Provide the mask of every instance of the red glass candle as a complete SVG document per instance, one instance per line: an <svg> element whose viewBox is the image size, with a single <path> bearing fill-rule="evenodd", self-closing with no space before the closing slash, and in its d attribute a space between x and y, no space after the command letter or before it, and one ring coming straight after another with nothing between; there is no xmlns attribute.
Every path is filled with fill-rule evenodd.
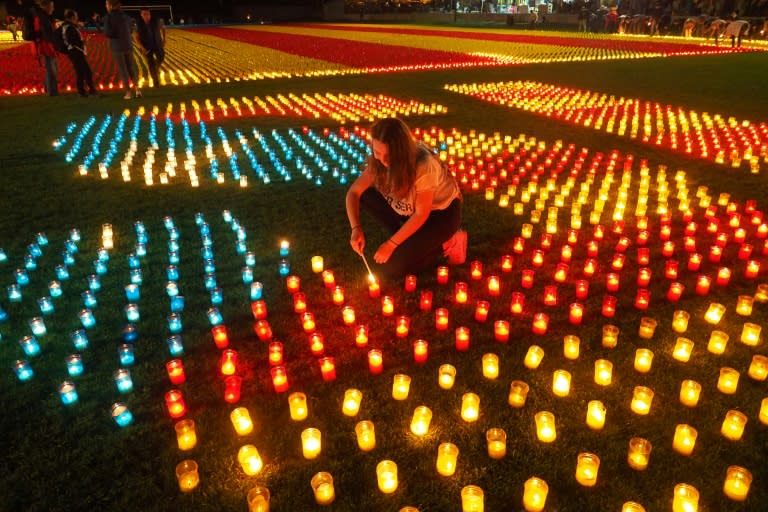
<svg viewBox="0 0 768 512"><path fill-rule="evenodd" d="M759 239L764 239L768 238L768 223L763 223L757 228L756 233L756 237Z"/></svg>
<svg viewBox="0 0 768 512"><path fill-rule="evenodd" d="M561 283L567 281L569 266L564 263L559 263L556 267L555 272L553 278L555 282Z"/></svg>
<svg viewBox="0 0 768 512"><path fill-rule="evenodd" d="M598 224L594 226L593 235L594 239L598 240L602 240L604 237L605 233L605 229L602 225Z"/></svg>
<svg viewBox="0 0 768 512"><path fill-rule="evenodd" d="M353 307L349 306L345 306L342 310L342 319L345 325L351 326L355 324L356 320L355 311Z"/></svg>
<svg viewBox="0 0 768 512"><path fill-rule="evenodd" d="M449 276L449 268L445 266L437 266L437 283L443 285L447 284Z"/></svg>
<svg viewBox="0 0 768 512"><path fill-rule="evenodd" d="M507 342L509 338L509 322L505 320L497 320L494 324L494 329L495 339L499 342Z"/></svg>
<svg viewBox="0 0 768 512"><path fill-rule="evenodd" d="M280 393L287 391L289 388L289 383L285 367L281 366L275 366L277 367L272 367L270 371L273 385L275 392Z"/></svg>
<svg viewBox="0 0 768 512"><path fill-rule="evenodd" d="M166 407L170 417L174 419L183 417L186 413L186 405L181 391L176 389L172 389L165 394Z"/></svg>
<svg viewBox="0 0 768 512"><path fill-rule="evenodd" d="M241 394L241 390L242 378L238 376L228 376L224 381L225 387L224 394L224 398L225 402L230 403L236 403L240 400Z"/></svg>
<svg viewBox="0 0 768 512"><path fill-rule="evenodd" d="M481 261L475 260L470 263L470 275L472 280L478 280L482 279L483 273L483 265Z"/></svg>
<svg viewBox="0 0 768 512"><path fill-rule="evenodd" d="M609 295L605 295L603 300L602 307L601 311L603 316L610 318L614 317L616 310L617 297Z"/></svg>
<svg viewBox="0 0 768 512"><path fill-rule="evenodd" d="M486 285L489 295L494 297L500 295L500 277L497 275L489 275L486 281Z"/></svg>
<svg viewBox="0 0 768 512"><path fill-rule="evenodd" d="M252 301L251 306L252 312L254 319L258 320L267 319L267 310L266 303L262 300Z"/></svg>
<svg viewBox="0 0 768 512"><path fill-rule="evenodd" d="M441 331L447 330L449 321L449 311L445 308L438 308L435 312L435 326L436 330Z"/></svg>
<svg viewBox="0 0 768 512"><path fill-rule="evenodd" d="M671 283L667 293L667 300L671 302L675 302L679 300L683 293L685 288L683 284L678 282Z"/></svg>
<svg viewBox="0 0 768 512"><path fill-rule="evenodd" d="M587 253L588 257L593 258L594 258L598 257L599 253L599 245L597 241L595 240L590 240L587 245Z"/></svg>
<svg viewBox="0 0 768 512"><path fill-rule="evenodd" d="M410 274L405 276L404 289L405 291L410 293L415 291L417 287L417 276Z"/></svg>
<svg viewBox="0 0 768 512"><path fill-rule="evenodd" d="M684 233L687 236L692 236L696 234L697 229L698 225L694 222L690 222L688 223L687 223L685 228Z"/></svg>
<svg viewBox="0 0 768 512"><path fill-rule="evenodd" d="M343 287L339 286L334 286L332 293L332 301L334 305L340 306L344 304L345 300L345 292Z"/></svg>
<svg viewBox="0 0 768 512"><path fill-rule="evenodd" d="M636 244L639 246L646 246L650 239L650 235L649 231L645 230L642 230L637 233L636 240Z"/></svg>
<svg viewBox="0 0 768 512"><path fill-rule="evenodd" d="M578 241L578 237L579 233L578 230L574 229L569 229L567 232L567 240L569 244L573 245L577 243Z"/></svg>
<svg viewBox="0 0 768 512"><path fill-rule="evenodd" d="M377 375L382 373L383 369L383 356L381 351L376 349L368 351L368 360L369 372L373 375Z"/></svg>
<svg viewBox="0 0 768 512"><path fill-rule="evenodd" d="M717 218L710 218L707 224L707 233L712 234L718 233L717 232L719 228L719 219Z"/></svg>
<svg viewBox="0 0 768 512"><path fill-rule="evenodd" d="M636 296L635 303L635 307L639 310L647 310L649 306L650 300L650 291L647 289L638 289Z"/></svg>
<svg viewBox="0 0 768 512"><path fill-rule="evenodd" d="M745 243L740 246L738 254L738 258L742 260L748 260L751 256L753 251L753 247L751 244L747 244Z"/></svg>
<svg viewBox="0 0 768 512"><path fill-rule="evenodd" d="M468 300L468 287L467 283L463 282L456 282L454 290L454 299L457 304L465 304Z"/></svg>
<svg viewBox="0 0 768 512"><path fill-rule="evenodd" d="M674 255L675 247L675 243L671 241L668 241L663 244L662 251L663 256L668 258L673 256Z"/></svg>
<svg viewBox="0 0 768 512"><path fill-rule="evenodd" d="M283 345L280 341L270 342L268 349L268 358L270 366L277 366L283 364Z"/></svg>
<svg viewBox="0 0 768 512"><path fill-rule="evenodd" d="M532 256L531 261L532 265L537 268L541 267L544 263L544 254L542 250L538 249L537 249L532 252Z"/></svg>
<svg viewBox="0 0 768 512"><path fill-rule="evenodd" d="M363 347L367 346L368 342L368 325L358 325L355 329L355 344L359 347Z"/></svg>
<svg viewBox="0 0 768 512"><path fill-rule="evenodd" d="M552 235L548 233L544 233L541 235L540 246L544 251L548 251L551 247L552 241Z"/></svg>
<svg viewBox="0 0 768 512"><path fill-rule="evenodd" d="M512 255L503 255L501 259L501 270L506 273L511 272L513 268L513 264L514 260Z"/></svg>
<svg viewBox="0 0 768 512"><path fill-rule="evenodd" d="M667 224L660 226L660 231L659 236L660 240L665 241L669 241L671 237L671 226Z"/></svg>
<svg viewBox="0 0 768 512"><path fill-rule="evenodd" d="M227 349L222 352L220 363L220 370L222 375L232 375L236 373L237 357L237 353L235 350Z"/></svg>
<svg viewBox="0 0 768 512"><path fill-rule="evenodd" d="M521 287L526 289L530 289L533 287L534 279L534 271L530 269L523 269L521 276Z"/></svg>
<svg viewBox="0 0 768 512"><path fill-rule="evenodd" d="M746 265L744 273L744 277L750 279L756 278L760 270L760 262L756 260L749 260Z"/></svg>
<svg viewBox="0 0 768 512"><path fill-rule="evenodd" d="M467 327L458 327L455 331L455 346L457 351L467 351L469 347L470 341L470 329Z"/></svg>
<svg viewBox="0 0 768 512"><path fill-rule="evenodd" d="M481 300L476 303L475 313L474 317L476 321L481 322L485 322L487 318L490 307L489 302Z"/></svg>
<svg viewBox="0 0 768 512"><path fill-rule="evenodd" d="M178 359L174 359L166 362L166 367L169 379L172 384L177 385L184 383L186 380L185 372L182 360Z"/></svg>
<svg viewBox="0 0 768 512"><path fill-rule="evenodd" d="M630 242L629 238L625 237L621 237L617 243L614 249L617 252L623 253L624 252L629 248L631 242Z"/></svg>
<svg viewBox="0 0 768 512"><path fill-rule="evenodd" d="M579 325L582 323L583 317L584 306L579 303L572 303L569 307L569 323L573 325Z"/></svg>
<svg viewBox="0 0 768 512"><path fill-rule="evenodd" d="M616 235L621 235L623 232L625 224L623 220L617 220L613 222L611 229L612 233Z"/></svg>
<svg viewBox="0 0 768 512"><path fill-rule="evenodd" d="M689 258L687 267L689 271L695 272L699 271L702 262L703 256L698 253L692 253Z"/></svg>
<svg viewBox="0 0 768 512"><path fill-rule="evenodd" d="M413 344L413 351L414 361L418 364L422 364L426 362L428 358L428 342L424 340L416 340Z"/></svg>
<svg viewBox="0 0 768 512"><path fill-rule="evenodd" d="M688 237L684 237L684 250L687 252L691 253L696 251L696 240L694 237L686 236Z"/></svg>
<svg viewBox="0 0 768 512"><path fill-rule="evenodd" d="M589 258L585 261L583 269L583 273L585 277L592 277L595 273L597 269L598 265L597 261L593 258Z"/></svg>
<svg viewBox="0 0 768 512"><path fill-rule="evenodd" d="M299 314L303 314L306 310L307 307L305 293L298 292L293 295L293 300L294 312Z"/></svg>
<svg viewBox="0 0 768 512"><path fill-rule="evenodd" d="M711 278L707 276L703 275L698 275L696 283L695 291L697 295L704 296L708 294L710 290L711 282Z"/></svg>
<svg viewBox="0 0 768 512"><path fill-rule="evenodd" d="M710 262L716 263L720 262L723 250L722 248L716 245L712 245L710 249L708 258Z"/></svg>
<svg viewBox="0 0 768 512"><path fill-rule="evenodd" d="M213 340L217 348L223 349L228 347L229 341L227 330L225 325L221 324L215 326L211 329Z"/></svg>
<svg viewBox="0 0 768 512"><path fill-rule="evenodd" d="M288 292L292 294L300 291L300 277L293 275L286 277L286 284Z"/></svg>
<svg viewBox="0 0 768 512"><path fill-rule="evenodd" d="M576 296L579 300L583 300L587 298L589 290L589 282L585 280L577 280L575 284L576 292Z"/></svg>
<svg viewBox="0 0 768 512"><path fill-rule="evenodd" d="M316 326L313 313L309 312L305 312L302 316L302 326L305 333L311 333L315 331Z"/></svg>
<svg viewBox="0 0 768 512"><path fill-rule="evenodd" d="M394 299L391 295L382 297L381 306L382 315L386 317L392 316L394 313Z"/></svg>
<svg viewBox="0 0 768 512"><path fill-rule="evenodd" d="M573 252L571 245L566 244L562 246L561 251L561 262L565 263L569 263L571 261Z"/></svg>
<svg viewBox="0 0 768 512"><path fill-rule="evenodd" d="M324 270L321 275L322 275L322 279L325 287L331 289L335 287L335 278L334 274L332 270Z"/></svg>
<svg viewBox="0 0 768 512"><path fill-rule="evenodd" d="M743 228L739 228L734 231L733 235L734 239L734 242L738 243L742 243L745 241L746 237L746 230Z"/></svg>
<svg viewBox="0 0 768 512"><path fill-rule="evenodd" d="M254 330L259 340L263 342L271 340L273 335L271 327L267 320L260 320L255 323Z"/></svg>
<svg viewBox="0 0 768 512"><path fill-rule="evenodd" d="M533 316L532 327L532 332L535 334L542 335L546 334L548 327L549 320L549 316L543 313L537 313Z"/></svg>
<svg viewBox="0 0 768 512"><path fill-rule="evenodd" d="M615 292L619 290L620 284L620 279L619 274L613 273L608 273L606 276L606 289L610 292Z"/></svg>
<svg viewBox="0 0 768 512"><path fill-rule="evenodd" d="M726 247L727 243L728 243L729 237L728 233L723 232L719 232L716 236L715 241L715 245L716 245L722 248Z"/></svg>
<svg viewBox="0 0 768 512"><path fill-rule="evenodd" d="M395 328L397 338L403 338L407 337L409 332L410 320L408 316L399 316L396 320L396 326Z"/></svg>
<svg viewBox="0 0 768 512"><path fill-rule="evenodd" d="M523 238L521 237L515 237L513 240L513 252L516 254L523 254L525 247L525 242Z"/></svg>
<svg viewBox="0 0 768 512"><path fill-rule="evenodd" d="M419 307L420 311L427 311L431 310L433 298L432 292L428 290L425 290L420 292Z"/></svg>
<svg viewBox="0 0 768 512"><path fill-rule="evenodd" d="M636 218L636 229L641 230L647 230L649 225L648 222L648 217L646 216L639 216L637 217Z"/></svg>
<svg viewBox="0 0 768 512"><path fill-rule="evenodd" d="M678 277L678 262L675 260L669 260L665 262L665 277L670 280L676 280Z"/></svg>
<svg viewBox="0 0 768 512"><path fill-rule="evenodd" d="M638 287L647 287L651 281L652 273L651 269L646 267L638 269L637 282Z"/></svg>
<svg viewBox="0 0 768 512"><path fill-rule="evenodd" d="M336 379L336 372L335 361L333 357L324 357L319 360L319 363L322 377L325 382L329 382Z"/></svg>
<svg viewBox="0 0 768 512"><path fill-rule="evenodd" d="M371 298L378 298L380 295L380 286L377 280L375 278L369 280L369 284L368 289L370 299Z"/></svg>
<svg viewBox="0 0 768 512"><path fill-rule="evenodd" d="M309 335L309 343L311 352L313 356L318 357L322 356L324 353L324 337L321 333L315 332ZM281 362L277 364L282 364Z"/></svg>
<svg viewBox="0 0 768 512"><path fill-rule="evenodd" d="M625 255L620 253L616 253L613 257L611 265L611 268L616 271L621 271L623 268L626 259Z"/></svg>
<svg viewBox="0 0 768 512"><path fill-rule="evenodd" d="M731 270L727 267L719 267L717 275L716 284L720 286L727 286L729 283L731 275Z"/></svg>
<svg viewBox="0 0 768 512"><path fill-rule="evenodd" d="M511 298L510 307L510 311L512 314L519 315L523 313L525 302L525 296L520 292L513 292Z"/></svg>
<svg viewBox="0 0 768 512"><path fill-rule="evenodd" d="M729 227L733 228L737 228L740 226L741 216L740 214L736 213L732 213L729 218Z"/></svg>
<svg viewBox="0 0 768 512"><path fill-rule="evenodd" d="M543 301L546 306L556 306L558 301L558 290L557 286L553 285L548 285L544 287L544 296Z"/></svg>

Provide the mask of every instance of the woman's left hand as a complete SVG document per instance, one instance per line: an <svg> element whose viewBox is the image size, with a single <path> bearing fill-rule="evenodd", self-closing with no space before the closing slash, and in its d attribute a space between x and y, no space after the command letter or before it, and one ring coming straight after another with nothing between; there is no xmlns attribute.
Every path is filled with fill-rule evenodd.
<svg viewBox="0 0 768 512"><path fill-rule="evenodd" d="M374 255L374 261L380 264L383 264L387 262L396 248L396 245L388 240L383 243L377 250Z"/></svg>

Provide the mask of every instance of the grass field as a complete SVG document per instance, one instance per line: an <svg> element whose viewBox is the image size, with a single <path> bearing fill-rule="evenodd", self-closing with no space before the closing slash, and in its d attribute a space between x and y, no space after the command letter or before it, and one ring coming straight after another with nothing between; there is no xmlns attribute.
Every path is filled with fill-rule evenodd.
<svg viewBox="0 0 768 512"><path fill-rule="evenodd" d="M330 510L396 510L411 504L423 512L461 510L461 488L472 483L485 490L485 511L522 510L523 483L536 475L550 485L546 510L618 510L631 499L651 510L671 510L674 485L689 482L701 493L699 510L762 510L768 499L768 426L757 417L767 384L746 375L754 355L767 355L764 338L756 347L738 342L745 321L766 327L766 303L755 302L751 316L735 314L738 295L754 295L768 268L764 247L746 201L764 212L765 161L759 173L681 154L659 146L450 92L444 85L527 80L634 98L761 125L768 117L765 52L606 60L237 81L146 89L143 99L124 101L114 92L103 98L20 96L2 97L0 243L8 260L0 263L0 305L9 317L0 324L0 405L1 510L247 510L246 493L256 484L268 486L274 511L318 510L309 481L318 470L332 473L337 497ZM186 142L177 116L170 136L163 113L184 103L285 95L370 94L445 106L448 113L407 116L412 128L458 130L480 146L495 135L519 160L504 179L499 173L493 201L484 198L489 182L467 173L463 223L470 240L468 263L451 269L448 285L437 284L434 269L418 276L417 292L404 292L402 283L382 283L382 294L394 297L396 315L410 316L410 333L404 340L394 335L394 317L382 316L380 299L369 298L364 264L349 248L343 181L303 156L308 171L323 178L321 187L294 169L291 182L284 182L258 141L269 141L282 163L288 162L271 131L287 139L288 130L340 133L334 118L285 115L217 115L206 123L224 183L211 179L198 124L188 116L201 186L192 188L183 175L159 185L170 139L181 164ZM243 382L241 402L255 422L254 432L240 438L233 429L219 366L221 351L214 346L207 314L212 298L204 283L203 238L198 219L204 219L210 230L217 285L223 292L222 314ZM248 287L240 278L245 256L237 252L238 233L222 214L226 209L243 229L246 249L254 253L253 276L261 284L274 339L282 342L290 390L306 393L310 417L300 422L290 420L287 394L273 391L267 345L256 337ZM124 286L130 283L128 257L135 249L137 220L147 228L147 255L139 260L143 273L131 393L118 394L113 379L126 322ZM541 186L525 204L520 197L532 178L518 171L542 143L543 154L558 146L575 148L547 199L521 254L514 253L513 241L530 220ZM166 216L178 230L178 287L186 299L182 333L187 382L173 387L166 374L169 301L166 291L170 235ZM625 235L631 242L622 271L609 270L620 236L609 231L598 245L598 272L590 279L581 275L593 229L588 219L603 184L608 192L601 224L611 228L627 155L633 155L626 184ZM116 233L93 311L98 323L86 333L91 345L82 351L85 373L69 378L64 360L74 351L69 333L81 327L78 315L107 222ZM280 239L290 240L289 261L337 368L337 380L325 383L278 266ZM707 259L716 234L708 232L698 186L716 203L721 193L729 193L761 271L747 279L727 206L718 207L719 229L730 236L719 264ZM30 333L29 319L42 315L36 299L45 296L73 227L83 235L53 313L43 316L48 332L40 337L41 355L26 358L17 341ZM309 264L312 255L322 255L369 334L368 348L356 348L354 332ZM174 387L180 388L197 429L198 446L188 452L180 451L163 396ZM582 223L565 282L553 281L577 196L598 153L602 153L581 211ZM637 263L635 208L640 197L641 159L648 161L649 264ZM541 268L531 264L549 211L571 172L575 186L558 213L557 231ZM48 238L19 302L10 302L6 291L39 232ZM722 492L727 466L745 466L754 477L746 502L732 501ZM702 269L689 272L681 197L689 199ZM595 452L601 460L596 486L584 488L574 478L578 453ZM138 107L144 106L130 182L121 181L119 161L127 150L130 130ZM96 164L103 159L120 115L126 107L130 113L107 179L100 179ZM158 112L153 186L140 179L149 139L148 115L156 105ZM653 444L648 470L636 472L627 465L627 445L634 436ZM438 444L454 442L460 450L455 476L445 477L434 471ZM378 491L375 465L386 459L397 462L400 486L391 496ZM199 463L200 485L190 493L180 493L174 469L185 458ZM682 456L671 449L677 424L690 424L699 431L693 455ZM741 441L729 441L719 433L724 416L733 408L749 418ZM555 413L558 439L549 445L537 440L533 416L541 410ZM239 447L254 444L265 462L259 475L247 477L236 460ZM88 176L79 176L78 167L107 114L113 116ZM487 457L485 431L493 426L507 431L507 456L499 460ZM315 461L302 458L301 431L310 426L322 431L323 451ZM715 278L720 266L732 269L731 282L701 297L694 292L699 274ZM358 450L353 427L364 418L375 423L377 447L371 453ZM679 260L683 299L668 302L665 266L668 259ZM634 387L647 386L656 392L649 416L640 416L629 409ZM640 266L652 270L650 307L643 311L634 306ZM663 257L658 204L668 204L675 254ZM602 400L608 412L604 430L594 432L584 423L589 400ZM434 414L427 435L418 438L408 430L415 407L429 406ZM690 409L678 402L680 383L687 378L702 383L700 404ZM479 421L469 424L460 418L461 396L472 391L480 397ZM356 388L364 394L359 415L351 419L340 412L345 389ZM254 173L234 133L243 134L272 181L267 184ZM531 389L523 409L508 406L507 395L512 380L526 381ZM249 186L239 186L216 129L228 136ZM726 366L742 373L735 395L717 391L718 374ZM110 417L110 406L119 399L133 411L134 423L120 429ZM551 391L554 370L572 373L572 393L561 399ZM90 115L96 120L72 163L63 155ZM603 388L592 381L597 358L613 362L613 383ZM394 374L412 376L410 397L402 402L390 397ZM70 378L76 384L80 402L65 407L58 398L57 385ZM447 362L457 367L456 385L449 391L437 387L438 367ZM632 369L636 348L654 350L653 368L647 375ZM481 356L491 351L501 358L498 379L483 378ZM711 331L718 329L731 337L722 356L706 350ZM571 333L581 338L581 353L576 361L563 357L563 337ZM689 362L671 357L678 335L695 342ZM367 350L382 349L385 371L375 377L368 372ZM537 370L524 367L525 352L535 343L547 354ZM472 330L469 351L456 351L453 330L462 325ZM418 338L429 341L429 361L416 365L410 344ZM600 343L605 323L620 327L619 344L611 350ZM726 314L716 327L703 319L711 301L726 305ZM386 235L365 219L369 258ZM35 369L33 379L21 383L10 367L23 358ZM686 310L691 318L685 335L672 331L673 311ZM541 311L550 316L546 335L531 334L532 316ZM501 344L494 339L494 320L510 321L510 341ZM577 301L586 308L582 325L568 324L568 305ZM652 339L637 336L641 316L659 321ZM618 298L616 316L606 319L600 310L606 293ZM506 209L497 204L515 175L521 180ZM521 316L510 313L512 292L524 293L526 305ZM435 329L435 308L449 309L449 330ZM468 283L468 304L455 304L454 283ZM544 286L558 285L558 306L543 304ZM488 321L474 320L476 300L490 302ZM583 278L590 282L588 298L576 300L574 283ZM500 275L501 295L490 295L484 277ZM613 182L604 181L610 154L619 151ZM433 309L419 310L419 292L433 291ZM522 270L535 269L533 289L520 287ZM483 262L483 280L471 279L470 260ZM511 273L502 272L499 262L505 253L515 256ZM605 290L608 272L619 274L618 292ZM287 72L296 74L302 60L282 58ZM470 54L471 40L457 43L458 53ZM66 135L64 150L54 151L51 142ZM574 157L587 148L583 171ZM513 202L523 202L524 215L514 215ZM295 155L302 154L298 142L288 142ZM233 74L254 72L232 64ZM665 178L670 195L658 194Z"/></svg>

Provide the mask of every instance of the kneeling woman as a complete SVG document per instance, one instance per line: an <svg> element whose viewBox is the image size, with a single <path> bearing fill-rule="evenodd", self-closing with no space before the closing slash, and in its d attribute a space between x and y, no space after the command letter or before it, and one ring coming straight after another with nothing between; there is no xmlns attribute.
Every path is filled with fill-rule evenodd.
<svg viewBox="0 0 768 512"><path fill-rule="evenodd" d="M466 257L466 232L459 230L461 219L461 194L457 183L428 148L416 143L406 123L394 118L388 118L376 122L371 129L373 156L368 158L365 169L348 190L346 197L346 209L351 228L350 245L360 255L365 247L365 238L360 219L360 209L367 211L390 233L390 237L375 251L374 260L382 265L384 273L392 279L419 272L444 253L450 264L462 264Z"/></svg>

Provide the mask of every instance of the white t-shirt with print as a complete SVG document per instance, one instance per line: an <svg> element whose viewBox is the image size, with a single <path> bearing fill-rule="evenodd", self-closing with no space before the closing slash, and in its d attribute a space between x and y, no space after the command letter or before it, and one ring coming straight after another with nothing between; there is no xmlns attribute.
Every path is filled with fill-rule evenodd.
<svg viewBox="0 0 768 512"><path fill-rule="evenodd" d="M405 197L397 197L390 193L381 192L388 204L400 215L411 216L415 211L415 201L417 193L431 190L433 194L431 210L442 210L448 207L455 198L460 197L460 191L455 179L450 174L441 164L437 158L430 154L425 161L420 163L414 185Z"/></svg>

